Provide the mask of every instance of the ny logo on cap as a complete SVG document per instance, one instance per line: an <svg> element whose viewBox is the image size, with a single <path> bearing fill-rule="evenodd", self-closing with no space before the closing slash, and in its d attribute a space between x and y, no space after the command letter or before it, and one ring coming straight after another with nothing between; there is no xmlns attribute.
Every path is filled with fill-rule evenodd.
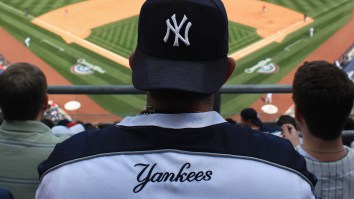
<svg viewBox="0 0 354 199"><path fill-rule="evenodd" d="M192 25L191 21L187 23L185 30L184 38L180 35L180 31L183 26L188 18L184 15L184 16L180 24L178 25L177 23L175 14L171 17L173 22L173 27L171 24L169 19L166 20L167 27L167 31L165 36L163 40L166 44L169 38L170 32L170 31L174 32L175 36L175 38L173 46L179 46L179 40L180 40L187 46L191 45L190 44L188 36L189 30Z"/></svg>

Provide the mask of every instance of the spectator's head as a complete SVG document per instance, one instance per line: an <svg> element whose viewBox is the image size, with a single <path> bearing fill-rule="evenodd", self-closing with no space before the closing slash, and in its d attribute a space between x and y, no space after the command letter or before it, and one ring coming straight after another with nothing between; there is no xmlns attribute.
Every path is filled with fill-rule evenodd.
<svg viewBox="0 0 354 199"><path fill-rule="evenodd" d="M298 129L297 124L295 118L289 115L281 115L278 119L276 123L277 126L282 126L284 124L292 124L294 126L297 131Z"/></svg>
<svg viewBox="0 0 354 199"><path fill-rule="evenodd" d="M252 108L246 108L241 111L241 123L245 125L250 127L253 126L261 127L262 125L262 123L258 116L258 113Z"/></svg>
<svg viewBox="0 0 354 199"><path fill-rule="evenodd" d="M99 128L95 126L91 123L85 123L84 126L85 130L99 129Z"/></svg>
<svg viewBox="0 0 354 199"><path fill-rule="evenodd" d="M348 117L353 106L353 101L354 93L353 82L351 82L345 72L332 64L324 61L314 61L312 62L305 62L297 71L293 83L293 99L296 106L295 111L295 115L300 124L306 124L307 127L312 135L323 140L333 140L339 138L344 125Z"/></svg>
<svg viewBox="0 0 354 199"><path fill-rule="evenodd" d="M130 63L133 73L133 85L140 90L149 91L157 99L165 99L169 100L179 98L191 99L199 100L216 93L225 82L234 69L235 62L227 57L228 49L228 21L225 9L221 1L217 0L192 1L188 0L149 0L142 6L139 19L138 34L138 44L135 52L130 58Z"/></svg>
<svg viewBox="0 0 354 199"><path fill-rule="evenodd" d="M42 71L37 67L31 64L27 63L16 63L9 66L0 76L0 106L3 112L4 119L8 121L21 120L19 121L30 120L40 120L40 117L47 108L48 104L47 89L47 85L46 78Z"/></svg>

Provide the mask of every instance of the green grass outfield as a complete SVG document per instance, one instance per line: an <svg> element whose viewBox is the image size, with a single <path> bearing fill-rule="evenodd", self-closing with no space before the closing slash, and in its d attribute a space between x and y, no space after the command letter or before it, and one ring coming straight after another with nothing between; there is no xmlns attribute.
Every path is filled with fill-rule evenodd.
<svg viewBox="0 0 354 199"><path fill-rule="evenodd" d="M24 17L24 10L28 9L30 15L37 16L63 6L73 3L80 2L80 0L63 0L59 1L43 0L0 0L0 25L22 42L26 36L31 36L31 50L39 56L61 74L74 84L111 85L131 85L130 70L79 46L75 44L68 45L59 37L30 23L30 17ZM267 1L284 6L307 14L315 19L315 23L311 24L315 29L315 37L308 39L308 26L290 35L281 43L274 43L238 61L238 67L227 84L269 84L276 83L297 65L310 53L331 36L337 30L345 24L350 17L353 4L353 0L269 0ZM136 42L137 17L132 17L93 30L93 34L87 39L123 56L128 57L131 51L135 48ZM123 116L136 113L143 109L145 102L145 96L125 95L92 95L91 97L102 106L113 113ZM236 51L260 39L253 28L230 22L230 52ZM248 94L230 95L222 95L222 105L221 110L223 115L237 114L241 109L250 105L261 96ZM91 63L100 66L106 70L106 74L96 74L85 76L71 74L70 68L78 58L84 58ZM280 68L279 72L268 75L256 73L246 74L243 70L266 58L271 58ZM55 48L47 43L48 41L53 44L64 49L64 53ZM292 46L290 51L283 50L288 46Z"/></svg>
<svg viewBox="0 0 354 199"><path fill-rule="evenodd" d="M92 32L88 40L125 57L128 58L131 53L136 48L137 40L138 16L128 18L111 24L96 28ZM243 48L261 39L261 37L256 33L256 29L243 25L232 22L229 22L229 30L230 34L229 41L229 51L234 52Z"/></svg>

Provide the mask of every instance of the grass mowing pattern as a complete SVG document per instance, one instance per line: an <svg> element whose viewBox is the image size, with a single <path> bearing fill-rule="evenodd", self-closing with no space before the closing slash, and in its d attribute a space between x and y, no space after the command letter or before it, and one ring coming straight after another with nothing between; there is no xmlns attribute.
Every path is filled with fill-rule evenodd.
<svg viewBox="0 0 354 199"><path fill-rule="evenodd" d="M261 37L256 33L256 29L254 28L233 22L229 22L229 53L232 53L244 48L257 41L261 39Z"/></svg>
<svg viewBox="0 0 354 199"><path fill-rule="evenodd" d="M39 1L29 0L6 0L6 4L21 10L17 13L0 3L0 25L22 42L28 34L31 38L31 50L74 84L105 84L114 85L131 84L131 72L130 70L94 53L74 44L68 45L59 37L30 23L29 19L23 16L23 10L26 6L30 7L30 14L35 16L50 11L47 9L62 7L71 3L80 2L77 0L63 0L59 1L43 0ZM353 4L353 0L340 0L336 1L328 0L312 0L310 4L308 0L299 0L295 3L290 4L287 0L272 0L272 2L283 5L302 11L310 11L309 6L317 5L308 14L316 20L311 26L315 26L315 37L308 39L308 26L287 37L283 43L274 43L238 61L237 67L235 73L227 83L230 84L269 84L276 83L291 70L311 52L326 40L349 19ZM144 107L145 101L144 96L126 95L92 95L91 98L108 110L119 115L125 115L139 112ZM94 34L104 34L99 37L109 37L119 39L109 43L118 42L121 48L114 51L124 52L129 54L132 49L127 47L136 45L129 42L135 40L131 38L128 43L128 35L133 38L135 33L130 31L137 28L131 22L138 19L133 17L116 23L121 24L120 28L125 30L119 34L126 35L122 38L116 36L117 32L114 23L102 28L107 28L106 33L96 32ZM248 106L258 99L260 95L231 95L227 94L222 96L222 105L221 110L223 115L237 114L243 108ZM251 43L258 40L257 35L247 27L242 27L237 24L230 22L230 51L241 49L244 45L240 42ZM86 76L81 76L75 75L70 72L70 67L75 64L78 58L84 58L91 63L100 66L108 72L105 75L97 74ZM243 73L244 69L254 65L259 61L268 57L273 59L280 68L278 72L270 75L256 74L258 73L250 74ZM43 42L44 39L65 49L64 53L59 53L58 50ZM295 46L289 51L284 51L284 48L301 39L304 39L300 44ZM103 39L93 38L100 42L108 42ZM324 1L326 6L321 6ZM251 41L245 41L247 37Z"/></svg>
<svg viewBox="0 0 354 199"><path fill-rule="evenodd" d="M131 71L128 69L99 55L79 46L75 44L68 45L58 36L36 26L30 23L29 19L22 14L0 6L0 25L4 28L21 42L22 42L26 36L31 36L31 46L30 50L34 52L46 62L72 83L78 85L131 85ZM137 113L144 107L145 101L145 97L136 95L91 95L90 97L107 110L118 115L124 115ZM71 66L75 65L78 58L83 58L93 64L100 66L107 71L104 75L97 73L90 75L76 75L70 72ZM44 39L64 49L64 52L60 52L55 48L44 42Z"/></svg>
<svg viewBox="0 0 354 199"><path fill-rule="evenodd" d="M128 58L131 53L136 48L137 41L138 16L133 17L129 18L93 29L92 34L86 39L111 51L121 55ZM261 39L256 32L256 29L243 25L231 22L229 24L229 51L234 52L243 48Z"/></svg>
<svg viewBox="0 0 354 199"><path fill-rule="evenodd" d="M326 6L333 6L326 9L315 10L322 14L316 14L315 22L307 27L305 27L290 35L281 43L274 43L238 61L237 68L233 75L227 83L230 84L273 84L278 82L313 51L317 48L332 35L350 19L352 8L354 2L341 0L342 4L333 3ZM253 102L259 98L260 94L253 94L251 95L223 95L222 100L222 105L221 109L224 115L228 115L240 112L244 108L249 106ZM276 63L280 68L278 72L269 75L256 73L248 74L244 72L245 69L254 65L265 58L272 58L274 63ZM315 27L315 35L311 40L308 36L308 30L310 26ZM285 51L284 48L300 40L301 40L300 44L293 46L290 51Z"/></svg>
<svg viewBox="0 0 354 199"><path fill-rule="evenodd" d="M275 4L295 10L301 13L305 13L309 16L315 18L321 17L324 13L332 12L332 9L345 3L347 3L351 1L349 0L314 0L316 1L310 0L264 0L264 1Z"/></svg>
<svg viewBox="0 0 354 199"><path fill-rule="evenodd" d="M87 40L97 44L111 51L121 55L128 58L135 48L137 43L137 41L138 15L133 17L129 18L100 27L94 29L91 34Z"/></svg>
<svg viewBox="0 0 354 199"><path fill-rule="evenodd" d="M51 0L5 0L1 1L12 7L22 11L28 10L29 14L33 16L38 16L40 15L64 6L79 2L81 2L84 0L55 0L57 1Z"/></svg>

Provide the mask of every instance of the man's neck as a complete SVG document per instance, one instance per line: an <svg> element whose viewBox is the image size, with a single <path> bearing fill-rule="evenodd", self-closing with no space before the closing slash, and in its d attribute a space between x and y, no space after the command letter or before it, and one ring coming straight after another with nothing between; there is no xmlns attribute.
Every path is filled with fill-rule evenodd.
<svg viewBox="0 0 354 199"><path fill-rule="evenodd" d="M44 112L41 111L37 116L35 120L33 121L37 121L40 122L42 120Z"/></svg>
<svg viewBox="0 0 354 199"><path fill-rule="evenodd" d="M155 100L150 96L148 94L148 98L146 107L146 111L150 112L171 113L190 113L205 112L212 111L213 109L213 100L211 99L203 101L204 100L198 101L200 100L186 101L177 101L179 100L173 101L165 101Z"/></svg>
<svg viewBox="0 0 354 199"><path fill-rule="evenodd" d="M330 162L337 161L341 159L347 154L347 150L344 147L342 142L342 138L340 137L334 140L327 141L313 136L307 132L302 132L303 138L302 148L309 154L317 160L323 162Z"/></svg>

